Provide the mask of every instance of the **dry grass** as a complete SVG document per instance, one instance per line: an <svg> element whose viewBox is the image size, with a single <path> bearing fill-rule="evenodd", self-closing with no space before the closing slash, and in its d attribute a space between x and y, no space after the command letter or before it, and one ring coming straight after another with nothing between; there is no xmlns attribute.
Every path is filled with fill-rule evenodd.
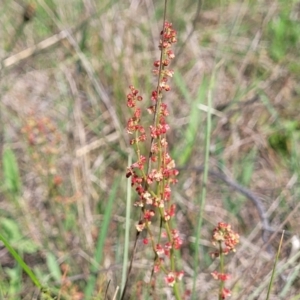
<svg viewBox="0 0 300 300"><path fill-rule="evenodd" d="M108 294L112 295L120 283L126 191L125 170L127 162L128 138L124 129L128 115L125 102L128 85L132 83L147 96L152 85L151 64L158 54L156 44L161 23L162 7L150 0L144 1L75 1L71 8L69 1L37 0L35 17L26 24L22 23L23 6L14 1L6 1L0 18L1 54L2 61L0 89L1 93L1 150L10 147L16 155L22 182L22 190L15 204L3 186L0 194L1 218L13 220L21 229L22 235L38 246L39 251L25 255L25 260L31 267L39 270L41 278L61 291L65 299L79 299L88 275L103 214L114 180L118 177L120 182L100 270L110 269L99 273L95 295L103 300L107 283L111 279ZM173 89L167 100L171 113L170 122L172 129L169 138L170 146L178 156L186 148L185 139L193 105L198 98L199 87L209 79L217 62L221 65L217 70L212 106L221 113L213 117L210 169L224 175L245 187L258 197L265 208L271 227L275 230L288 229L280 264L287 264L291 247L290 239L299 232L299 155L297 151L299 144L299 59L297 50L290 45L283 58L275 59L277 31L270 29L284 14L287 9L283 1L256 1L236 1L220 4L215 1L203 5L199 14L195 15L197 4L192 1L170 4L169 18L178 30L178 55L173 67L183 80L180 84L173 81ZM264 282L268 282L274 260L263 240L259 213L255 205L234 188L215 176L210 176L205 211L205 222L201 237L201 272L198 277L197 286L201 299L212 299L217 287L208 274L217 266L209 260L211 230L218 221L230 222L243 238L235 256L228 260L228 268L233 277L231 281L233 293L232 299L265 299L266 288L256 296L250 297ZM204 159L205 113L198 109L199 128L195 133L191 153L183 165L175 195L179 207L178 224L186 239L181 253L182 265L186 273L185 284L187 289L191 288L193 272L193 237L198 215L196 200L201 190L201 173L191 167L201 167ZM298 264L294 261L276 280L271 299L295 299L299 289L299 275L284 296L279 296L287 281L287 277ZM48 252L54 253L62 272L67 265L70 283L61 285L52 277L47 278L50 269L45 260ZM32 145L22 130L32 120L42 123L49 119L54 132L34 130L36 140ZM135 264L138 279L143 280L149 257L140 247ZM13 268L13 262L2 248L1 257L2 268ZM19 291L22 299L33 299L33 289L25 298L26 288L31 285L25 280ZM287 15L299 23L299 9L296 1ZM158 299L169 299L168 292L157 286ZM134 299L143 299L138 286L132 294ZM4 270L0 278L9 284L8 272ZM53 186L55 175L62 179L61 185ZM51 144L53 134L59 136L59 140ZM271 248L276 251L278 234ZM282 44L290 41L282 38ZM40 141L44 136L47 142Z"/></svg>

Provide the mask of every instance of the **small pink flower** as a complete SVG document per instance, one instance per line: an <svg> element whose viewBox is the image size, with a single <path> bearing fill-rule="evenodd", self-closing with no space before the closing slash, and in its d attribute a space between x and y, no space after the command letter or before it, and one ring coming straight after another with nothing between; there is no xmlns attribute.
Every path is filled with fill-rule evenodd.
<svg viewBox="0 0 300 300"><path fill-rule="evenodd" d="M170 59L176 58L175 57L174 52L170 49L166 51L167 54Z"/></svg>
<svg viewBox="0 0 300 300"><path fill-rule="evenodd" d="M145 223L142 221L140 221L137 225L136 223L136 228L138 232L144 231L143 230L145 227Z"/></svg>
<svg viewBox="0 0 300 300"><path fill-rule="evenodd" d="M154 62L154 66L157 67L161 66L160 65L160 61L158 60Z"/></svg>
<svg viewBox="0 0 300 300"><path fill-rule="evenodd" d="M223 299L224 299L230 296L231 296L231 291L229 289L225 288L224 287L221 293L222 300Z"/></svg>
<svg viewBox="0 0 300 300"><path fill-rule="evenodd" d="M171 217L170 217L169 213L165 211L164 214L164 219L166 222L170 220Z"/></svg>
<svg viewBox="0 0 300 300"><path fill-rule="evenodd" d="M167 234L166 231L163 231L161 234L162 239L163 238L167 238Z"/></svg>
<svg viewBox="0 0 300 300"><path fill-rule="evenodd" d="M229 279L230 278L230 274L225 274L219 273L216 271L212 272L211 275L212 275L214 279L222 281L225 281Z"/></svg>
<svg viewBox="0 0 300 300"><path fill-rule="evenodd" d="M151 100L153 101L157 101L158 95L156 90L152 92Z"/></svg>
<svg viewBox="0 0 300 300"><path fill-rule="evenodd" d="M153 199L151 194L147 191L142 194L142 199L145 200L146 204L150 205L153 204Z"/></svg>
<svg viewBox="0 0 300 300"><path fill-rule="evenodd" d="M148 221L152 220L151 219L155 214L156 213L152 210L145 210L144 215L144 219Z"/></svg>
<svg viewBox="0 0 300 300"><path fill-rule="evenodd" d="M158 256L162 256L164 254L164 250L162 246L159 244L158 245L157 243L156 248L155 250Z"/></svg>
<svg viewBox="0 0 300 300"><path fill-rule="evenodd" d="M216 271L212 272L211 275L212 275L214 279L218 280L218 272Z"/></svg>
<svg viewBox="0 0 300 300"><path fill-rule="evenodd" d="M173 287L176 281L176 276L174 272L170 272L165 278L166 283L170 286Z"/></svg>
<svg viewBox="0 0 300 300"><path fill-rule="evenodd" d="M136 187L136 190L138 194L142 196L144 193L144 188L140 185ZM137 177L136 182L140 183L140 179L141 178Z"/></svg>
<svg viewBox="0 0 300 300"><path fill-rule="evenodd" d="M168 241L165 245L165 249L169 250L172 249L172 244L169 242Z"/></svg>
<svg viewBox="0 0 300 300"><path fill-rule="evenodd" d="M169 77L173 77L174 73L174 71L172 70L166 70L165 69L164 74Z"/></svg>
<svg viewBox="0 0 300 300"><path fill-rule="evenodd" d="M180 271L176 273L177 279L177 280L181 281L184 275L184 271Z"/></svg>
<svg viewBox="0 0 300 300"><path fill-rule="evenodd" d="M179 236L175 238L174 239L173 241L174 245L174 249L178 250L178 248L179 250L182 244L183 243L181 238Z"/></svg>

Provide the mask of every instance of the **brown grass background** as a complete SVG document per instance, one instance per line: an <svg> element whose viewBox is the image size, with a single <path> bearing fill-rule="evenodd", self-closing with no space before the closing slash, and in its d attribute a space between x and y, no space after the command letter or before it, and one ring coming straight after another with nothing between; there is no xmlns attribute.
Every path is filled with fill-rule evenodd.
<svg viewBox="0 0 300 300"><path fill-rule="evenodd" d="M22 185L20 193L14 200L3 186L0 192L1 213L0 218L12 220L20 229L21 235L39 247L34 253L24 254L24 259L31 267L40 271L40 278L61 292L66 299L81 299L106 205L114 180L120 182L106 241L103 259L97 278L96 299L104 299L105 290L110 279L108 297L112 296L120 281L124 233L126 190L125 172L129 147L125 125L130 112L126 109L126 95L129 83L135 85L147 99L155 82L151 73L152 63L158 56L158 39L162 21L163 5L158 1L37 0L32 2L33 16L24 23L24 14L28 3L2 0L0 18L0 56L1 60L0 101L1 108L0 141L1 153L8 147L12 149L17 159ZM291 238L298 242L299 224L299 80L299 38L294 36L295 26L299 26L300 7L298 1L169 1L168 17L178 32L177 57L172 67L177 75L172 82L172 90L166 98L170 113L169 121L171 128L168 138L171 151L182 170L173 194L178 207L177 224L185 240L182 250L182 267L186 273L183 288L192 289L194 236L199 212L198 200L201 189L205 144L206 112L198 108L199 101L206 106L209 81L214 71L213 106L217 111L212 120L209 169L246 188L261 201L272 230L287 230L279 262L282 266L293 256ZM232 275L229 285L233 291L232 299L266 299L266 289L258 290L262 282L268 282L274 258L262 238L261 222L257 207L237 189L210 173L204 214L205 220L201 235L201 271L197 280L198 299L214 299L218 286L209 275L218 265L209 259L211 229L220 221L229 222L242 237L236 255L228 257L228 270ZM280 294L299 262L294 261L275 280L271 299L296 299L300 289L298 272L285 295ZM144 299L140 287L146 279L152 255L140 246L135 262L136 280L132 288L132 299ZM46 276L49 272L46 261L48 251L54 255L63 273L66 268L67 283L60 283ZM7 269L16 267L14 262L3 246L0 257L2 268L0 277L9 287L10 281ZM31 300L36 293L24 275L18 297ZM160 282L154 299L172 299ZM273 253L277 250L280 235L276 234L271 242ZM187 134L193 135L192 143L187 144ZM133 208L133 220L139 213Z"/></svg>

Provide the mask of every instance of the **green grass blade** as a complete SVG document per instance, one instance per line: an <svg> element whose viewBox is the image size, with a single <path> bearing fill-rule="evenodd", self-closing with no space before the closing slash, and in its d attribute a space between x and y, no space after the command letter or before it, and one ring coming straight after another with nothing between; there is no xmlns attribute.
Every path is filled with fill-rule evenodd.
<svg viewBox="0 0 300 300"><path fill-rule="evenodd" d="M283 273L290 268L291 265L296 265L298 260L300 257L300 252L298 251L297 250L296 254L289 258L283 265L279 266L275 272L277 275ZM267 280L262 280L260 285L256 287L254 291L249 295L247 295L247 300L253 300L258 298L259 296L268 285L269 284Z"/></svg>
<svg viewBox="0 0 300 300"><path fill-rule="evenodd" d="M207 116L206 132L205 151L204 169L203 176L203 183L202 190L200 195L199 200L200 209L198 222L195 235L196 237L195 243L194 266L193 286L192 293L192 299L196 299L195 290L196 292L196 279L198 274L199 256L199 243L201 232L202 225L203 221L203 214L205 205L206 195L207 189L206 189L208 177L209 159L210 142L211 134L211 122L212 100L212 91L214 87L215 81L215 74L216 66L210 80L207 99L207 105L208 107Z"/></svg>
<svg viewBox="0 0 300 300"><path fill-rule="evenodd" d="M276 266L279 259L279 257L281 250L282 244L283 242L284 232L283 230L280 242L277 253L274 264L271 277L270 282L268 287L268 291L266 300L269 300L272 286L273 286L273 282L275 277Z"/></svg>
<svg viewBox="0 0 300 300"><path fill-rule="evenodd" d="M121 287L121 291L123 291L125 285L127 273L128 260L129 244L130 223L131 207L131 193L132 189L131 184L131 180L132 179L128 178L127 183L127 189L126 210L126 217L125 230L124 251L123 263L122 276ZM132 158L131 154L129 154L128 161L128 165L129 167L132 163Z"/></svg>
<svg viewBox="0 0 300 300"><path fill-rule="evenodd" d="M201 113L198 108L198 105L203 102L207 93L207 83L205 79L203 80L198 92L196 100L192 100L183 79L180 74L175 73L174 76L176 84L185 99L189 102L191 106L190 113L189 118L188 116L189 123L182 137L183 141L182 140L182 145L184 145L184 148L179 147L175 148L174 154L173 155L178 165L182 166L185 165L191 156L193 149L195 145L196 141L195 137L199 129L201 120L200 115Z"/></svg>
<svg viewBox="0 0 300 300"><path fill-rule="evenodd" d="M53 279L59 282L61 280L62 276L60 268L56 258L54 254L50 252L48 252L46 256L46 259L47 265Z"/></svg>
<svg viewBox="0 0 300 300"><path fill-rule="evenodd" d="M106 238L112 211L114 200L116 199L116 195L120 180L119 178L116 178L112 187L107 204L104 215L104 217L103 221L101 225L101 229L99 234L96 246L96 249L94 258L95 264L92 264L90 271L91 271L91 274L88 280L88 282L84 292L85 296L84 299L88 299L87 300L91 298L95 287L97 276L97 272L100 264L102 260L102 257L104 252L104 248L105 240Z"/></svg>
<svg viewBox="0 0 300 300"><path fill-rule="evenodd" d="M291 289L293 284L295 284L299 279L298 280L300 273L300 266L299 264L292 270L291 274L288 277L288 279L285 285L281 291L279 295L281 298L282 299L286 298L288 294L288 293ZM299 298L296 299L300 299L300 295L299 294ZM293 297L292 299L294 299Z"/></svg>
<svg viewBox="0 0 300 300"><path fill-rule="evenodd" d="M11 149L7 148L6 148L3 153L3 169L5 188L6 186L7 190L17 196L20 192L21 182L20 177L19 170L15 154L14 153Z"/></svg>
<svg viewBox="0 0 300 300"><path fill-rule="evenodd" d="M1 233L0 234L0 239L3 243L6 248L10 253L13 257L20 265L30 278L35 285L40 289L42 289L42 285L38 279L27 264L24 261L21 257L15 250Z"/></svg>

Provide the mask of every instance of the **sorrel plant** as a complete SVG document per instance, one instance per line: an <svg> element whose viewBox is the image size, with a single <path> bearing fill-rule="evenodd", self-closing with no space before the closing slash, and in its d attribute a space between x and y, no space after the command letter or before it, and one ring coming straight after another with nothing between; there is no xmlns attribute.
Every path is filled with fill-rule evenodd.
<svg viewBox="0 0 300 300"><path fill-rule="evenodd" d="M219 258L220 260L219 271L215 271L211 273L214 279L219 280L219 300L221 300L231 296L231 291L225 287L225 282L230 278L230 274L225 273L225 256L231 252L235 252L235 247L239 242L239 235L232 230L230 225L222 222L219 222L217 227L213 231L212 240L212 244L217 247L217 250L211 254L212 258Z"/></svg>
<svg viewBox="0 0 300 300"><path fill-rule="evenodd" d="M146 127L144 122L145 118L143 109L138 106L139 102L143 101L143 98L134 86L130 86L130 92L127 96L127 105L133 112L132 117L128 120L127 127L127 132L134 137L130 139L130 145L132 145L138 159L127 170L126 177L131 179L131 184L135 189L138 195L138 200L133 204L141 209L141 218L136 225L137 235L137 239L142 231L146 230L146 238L143 239L143 243L151 247L154 255L154 259L151 278L154 279L154 275L163 272L166 284L172 287L176 299L181 299L178 283L183 277L183 272L177 269L175 259L175 251L179 249L182 243L178 230L173 227L172 219L175 214L176 205L172 202L171 186L177 183L176 177L179 172L175 167L175 163L168 151L168 146L166 134L170 127L169 126L166 118L169 114L167 106L163 101L163 97L166 92L170 91L170 87L168 81L173 75L173 71L169 69L170 62L175 56L171 46L176 43L176 32L173 28L171 23L165 21L164 24L159 44L160 54L160 59L154 62L154 67L153 74L158 77L158 82L155 90L152 91L151 98L152 104L147 108L147 112L153 116L153 121L151 125ZM160 219L160 231L157 235L152 227L152 221ZM150 151L146 154L142 152L143 144L150 140Z"/></svg>
<svg viewBox="0 0 300 300"><path fill-rule="evenodd" d="M182 299L178 284L184 275L183 271L176 269L175 251L180 249L182 242L179 232L173 225L172 219L175 215L176 205L172 200L171 186L177 183L176 177L179 173L168 151L168 145L166 135L169 128L166 118L169 114L167 107L163 100L164 93L170 91L168 80L172 77L174 72L169 69L170 62L175 56L171 46L176 43L176 32L173 28L171 23L165 21L161 35L159 46L161 55L159 60L154 61L154 67L153 74L159 78L156 88L151 94L152 104L147 108L147 112L154 116L151 126L146 126L143 108L137 105L144 99L133 85L129 86L130 92L127 96L127 105L134 113L127 123L127 132L133 136L130 140L130 144L134 149L137 159L127 170L126 177L131 179L131 185L138 194L138 200L133 204L141 209L141 217L136 226L136 242L142 231L146 231L146 236L143 240L144 245L150 244L154 255L154 259L151 276L151 280L155 280L154 275L160 272L164 273L164 278L167 285L172 287L175 299ZM212 276L219 281L219 300L231 295L230 289L225 288L224 283L230 276L225 273L224 256L235 250L235 246L239 241L239 235L232 230L230 225L220 222L213 232L212 242L218 249L212 256L220 258L220 271L213 272ZM152 227L152 220L160 220L160 230L158 234ZM150 153L143 154L144 144L150 139ZM130 272L134 255L134 250L129 270L128 277ZM126 284L121 298L124 299L126 290Z"/></svg>

